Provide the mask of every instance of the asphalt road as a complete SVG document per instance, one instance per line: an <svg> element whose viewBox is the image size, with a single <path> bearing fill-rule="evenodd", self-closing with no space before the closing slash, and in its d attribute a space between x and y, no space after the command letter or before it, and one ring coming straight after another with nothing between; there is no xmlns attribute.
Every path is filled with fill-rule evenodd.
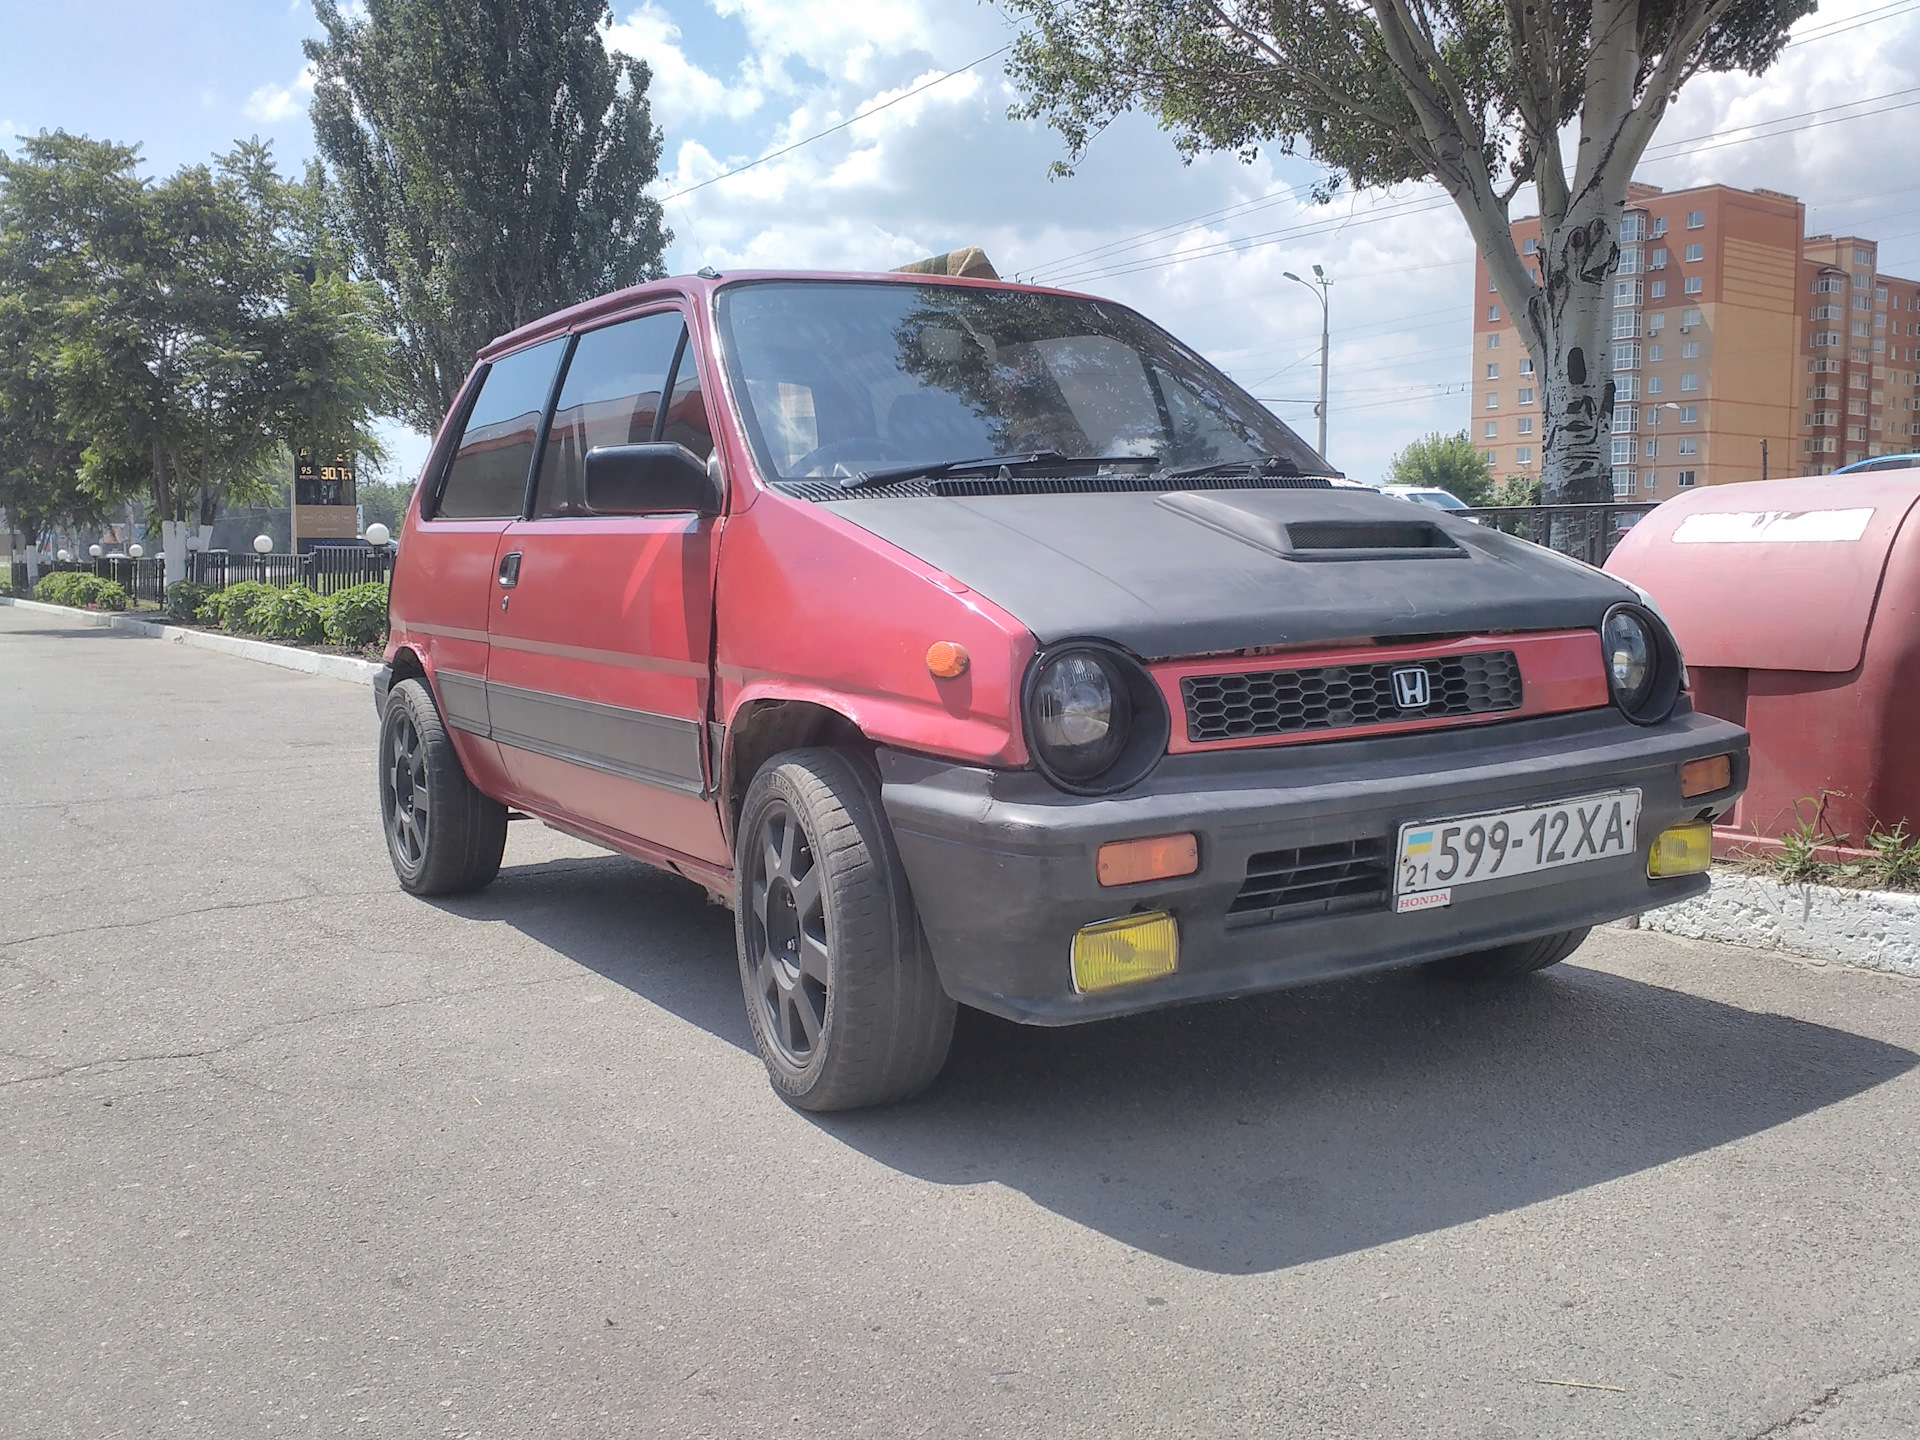
<svg viewBox="0 0 1920 1440"><path fill-rule="evenodd" d="M372 704L360 688L0 607L0 1436L1251 1436L1880 1437L1920 1433L1920 984L1616 929L1551 974L1506 989L1459 989L1409 974L1058 1032L965 1017L952 1064L927 1099L889 1112L809 1119L776 1100L748 1046L726 916L691 885L517 823L500 880L482 896L439 905L406 898L393 883L375 821Z"/></svg>

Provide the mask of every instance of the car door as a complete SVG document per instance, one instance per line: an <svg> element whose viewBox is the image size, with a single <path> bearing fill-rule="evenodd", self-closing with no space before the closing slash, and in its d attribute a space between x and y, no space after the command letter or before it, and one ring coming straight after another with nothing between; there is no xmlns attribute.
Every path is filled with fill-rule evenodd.
<svg viewBox="0 0 1920 1440"><path fill-rule="evenodd" d="M555 819L580 821L708 862L729 864L709 777L705 738L711 685L712 585L720 520L686 513L612 516L586 513L583 484L585 454L594 447L673 439L705 459L712 449L697 361L680 311L661 310L580 334L565 367L536 480L531 517L504 528L495 569L496 603L490 608L487 689L492 732L523 802Z"/></svg>
<svg viewBox="0 0 1920 1440"><path fill-rule="evenodd" d="M491 741L486 695L488 609L495 603L495 563L500 535L523 513L536 440L565 344L563 337L492 362L467 388L465 417L459 441L423 492L418 522L404 537L405 562L396 569L391 620L424 654L442 714L471 777L485 790L498 794L505 779L500 752Z"/></svg>

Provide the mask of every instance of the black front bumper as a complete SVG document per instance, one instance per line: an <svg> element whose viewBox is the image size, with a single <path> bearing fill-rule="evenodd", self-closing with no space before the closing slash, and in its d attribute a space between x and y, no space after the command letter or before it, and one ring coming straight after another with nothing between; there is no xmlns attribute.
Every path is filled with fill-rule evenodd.
<svg viewBox="0 0 1920 1440"><path fill-rule="evenodd" d="M881 749L884 802L943 983L956 1000L1015 1020L1055 1025L1305 983L1327 977L1436 959L1640 913L1706 890L1706 875L1650 881L1646 857L1653 838L1673 824L1725 814L1746 784L1748 738L1741 728L1688 710L1657 727L1636 727L1610 709L1419 734L1167 757L1149 778L1120 796L1093 799L1064 795L1034 772L992 770ZM1631 786L1642 792L1638 853L1464 888L1446 908L1398 915L1388 894L1273 912L1229 913L1255 855L1355 841L1381 841L1389 854L1401 824L1565 799ZM1179 923L1179 971L1163 979L1094 994L1075 994L1068 965L1073 934L1082 926L1137 911L1169 911ZM1095 873L1095 853L1104 842L1188 831L1199 836L1200 870L1184 878L1103 889ZM1732 786L1689 801L1679 795L1679 767L1685 761L1725 753L1734 755Z"/></svg>

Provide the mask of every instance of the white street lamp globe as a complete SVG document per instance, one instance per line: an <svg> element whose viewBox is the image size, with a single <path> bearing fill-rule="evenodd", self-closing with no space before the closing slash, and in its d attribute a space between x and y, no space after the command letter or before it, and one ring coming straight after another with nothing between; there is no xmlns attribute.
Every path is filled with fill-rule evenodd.
<svg viewBox="0 0 1920 1440"><path fill-rule="evenodd" d="M263 534L256 536L252 542L255 552L262 555L270 553L273 548L273 541L270 536Z"/></svg>
<svg viewBox="0 0 1920 1440"><path fill-rule="evenodd" d="M185 539L185 546L188 551L196 551L201 548L201 542L200 537L196 534L190 534Z"/></svg>
<svg viewBox="0 0 1920 1440"><path fill-rule="evenodd" d="M145 552L143 548L140 544L136 543L128 546L128 554L132 559L137 560L143 557Z"/></svg>
<svg viewBox="0 0 1920 1440"><path fill-rule="evenodd" d="M368 543L377 548L386 546L390 539L390 530L384 523L376 522L366 528L365 537Z"/></svg>
<svg viewBox="0 0 1920 1440"><path fill-rule="evenodd" d="M98 559L104 554L103 547L97 542L90 545L88 551L91 558Z"/></svg>
<svg viewBox="0 0 1920 1440"><path fill-rule="evenodd" d="M73 557L71 551L64 549L60 549L57 553L57 559L62 563L67 563L71 561Z"/></svg>

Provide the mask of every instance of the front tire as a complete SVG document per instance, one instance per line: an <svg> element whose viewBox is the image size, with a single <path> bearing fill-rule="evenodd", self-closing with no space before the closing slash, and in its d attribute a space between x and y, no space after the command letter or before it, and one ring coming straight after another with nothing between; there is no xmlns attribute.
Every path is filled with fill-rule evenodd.
<svg viewBox="0 0 1920 1440"><path fill-rule="evenodd" d="M898 1102L920 1092L940 1073L950 1048L956 1006L940 984L873 781L842 752L811 748L778 755L759 771L747 793L736 838L735 895L737 953L744 998L757 1047L776 1090L801 1110L830 1111Z"/></svg>
<svg viewBox="0 0 1920 1440"><path fill-rule="evenodd" d="M1550 967L1568 958L1588 937L1591 927L1582 927L1529 940L1446 958L1431 963L1428 970L1449 979L1476 981L1513 979Z"/></svg>
<svg viewBox="0 0 1920 1440"><path fill-rule="evenodd" d="M463 893L483 888L495 878L503 857L507 825L507 808L477 791L466 775L424 679L408 679L393 686L382 719L379 753L379 784L383 829L392 863L403 890L422 896Z"/></svg>

